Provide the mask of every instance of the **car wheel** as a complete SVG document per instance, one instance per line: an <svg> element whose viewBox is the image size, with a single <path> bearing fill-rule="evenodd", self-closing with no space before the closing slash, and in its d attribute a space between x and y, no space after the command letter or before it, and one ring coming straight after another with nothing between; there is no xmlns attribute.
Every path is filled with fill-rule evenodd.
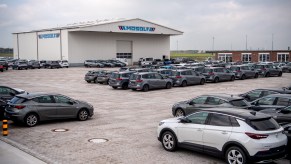
<svg viewBox="0 0 291 164"><path fill-rule="evenodd" d="M268 71L265 76L266 77L270 77L270 73Z"/></svg>
<svg viewBox="0 0 291 164"><path fill-rule="evenodd" d="M26 125L27 126L32 127L36 125L37 125L38 121L39 120L37 115L33 113L28 114L25 118L24 121Z"/></svg>
<svg viewBox="0 0 291 164"><path fill-rule="evenodd" d="M107 80L106 82L107 86L109 84L109 80Z"/></svg>
<svg viewBox="0 0 291 164"><path fill-rule="evenodd" d="M183 109L179 109L181 108L177 109L175 113L175 117L178 117L185 116L185 111L184 113Z"/></svg>
<svg viewBox="0 0 291 164"><path fill-rule="evenodd" d="M149 90L149 86L148 85L144 85L143 87L143 91L146 92Z"/></svg>
<svg viewBox="0 0 291 164"><path fill-rule="evenodd" d="M122 89L126 90L127 88L128 90L128 83L123 83L122 85Z"/></svg>
<svg viewBox="0 0 291 164"><path fill-rule="evenodd" d="M113 89L117 89L119 87L113 86L112 87Z"/></svg>
<svg viewBox="0 0 291 164"><path fill-rule="evenodd" d="M176 138L173 133L172 133L168 131L167 131L163 133L162 138L162 144L165 150L167 151L171 151L171 152L176 150L177 146L176 142Z"/></svg>
<svg viewBox="0 0 291 164"><path fill-rule="evenodd" d="M242 75L241 78L241 80L245 80L246 76L244 75Z"/></svg>
<svg viewBox="0 0 291 164"><path fill-rule="evenodd" d="M168 82L166 85L166 89L171 89L172 85L172 84Z"/></svg>
<svg viewBox="0 0 291 164"><path fill-rule="evenodd" d="M247 161L246 156L244 152L241 148L235 146L231 147L226 151L225 158L227 163L230 164L236 163L239 164L244 164L248 163L246 161L246 159Z"/></svg>
<svg viewBox="0 0 291 164"><path fill-rule="evenodd" d="M3 72L5 70L1 69L0 71Z"/></svg>
<svg viewBox="0 0 291 164"><path fill-rule="evenodd" d="M279 72L278 76L281 77L282 76L282 72Z"/></svg>
<svg viewBox="0 0 291 164"><path fill-rule="evenodd" d="M186 87L187 86L187 82L185 81L186 80L182 81L181 87Z"/></svg>
<svg viewBox="0 0 291 164"><path fill-rule="evenodd" d="M235 79L235 77L233 75L230 80L230 81L234 81Z"/></svg>
<svg viewBox="0 0 291 164"><path fill-rule="evenodd" d="M259 76L257 72L254 77L254 78L258 78Z"/></svg>
<svg viewBox="0 0 291 164"><path fill-rule="evenodd" d="M87 120L89 116L89 114L87 110L85 109L81 109L78 113L78 117L77 115L78 119L78 120L83 121Z"/></svg>
<svg viewBox="0 0 291 164"><path fill-rule="evenodd" d="M87 81L87 83L91 83L91 81Z"/></svg>
<svg viewBox="0 0 291 164"><path fill-rule="evenodd" d="M204 85L205 83L205 79L201 79L200 84L200 85Z"/></svg>
<svg viewBox="0 0 291 164"><path fill-rule="evenodd" d="M216 76L213 82L215 83L219 82L219 78L217 77Z"/></svg>

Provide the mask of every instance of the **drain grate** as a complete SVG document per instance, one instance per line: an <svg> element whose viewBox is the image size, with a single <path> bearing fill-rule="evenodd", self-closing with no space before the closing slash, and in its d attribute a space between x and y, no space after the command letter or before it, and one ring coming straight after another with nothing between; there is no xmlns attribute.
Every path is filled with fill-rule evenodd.
<svg viewBox="0 0 291 164"><path fill-rule="evenodd" d="M102 143L110 141L108 139L100 138L91 138L93 139L89 139L88 141L94 143Z"/></svg>
<svg viewBox="0 0 291 164"><path fill-rule="evenodd" d="M53 129L52 132L66 132L70 130L68 129L66 129L60 128L58 129Z"/></svg>

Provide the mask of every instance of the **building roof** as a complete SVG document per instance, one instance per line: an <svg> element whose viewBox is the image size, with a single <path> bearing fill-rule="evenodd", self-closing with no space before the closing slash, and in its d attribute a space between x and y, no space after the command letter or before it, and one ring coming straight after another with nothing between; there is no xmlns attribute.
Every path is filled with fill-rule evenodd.
<svg viewBox="0 0 291 164"><path fill-rule="evenodd" d="M177 30L151 22L142 19L136 18L132 19L110 19L91 21L75 23L64 26L52 28L42 29L29 31L27 32L17 32L12 34L16 34L26 33L39 32L43 32L61 30L67 30L72 32L75 31L81 31L100 32L104 32L125 33L139 33L152 34L173 35L181 35L184 33L181 31Z"/></svg>

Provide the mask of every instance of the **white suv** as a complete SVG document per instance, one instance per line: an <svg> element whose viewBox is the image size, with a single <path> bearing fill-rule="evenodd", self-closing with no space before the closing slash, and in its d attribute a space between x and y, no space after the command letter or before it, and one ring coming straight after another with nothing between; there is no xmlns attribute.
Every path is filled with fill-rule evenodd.
<svg viewBox="0 0 291 164"><path fill-rule="evenodd" d="M252 162L268 162L285 157L286 152L285 149L287 145L287 137L284 133L284 129L278 125L278 124L271 116L260 113L252 112L246 110L233 108L223 108L217 109L211 108L213 109L207 109L201 110L185 117L173 118L161 121L157 129L158 135L158 139L162 144L165 150L170 151L174 151L177 147L181 147L216 156L225 157L227 163L235 163L244 164Z"/></svg>

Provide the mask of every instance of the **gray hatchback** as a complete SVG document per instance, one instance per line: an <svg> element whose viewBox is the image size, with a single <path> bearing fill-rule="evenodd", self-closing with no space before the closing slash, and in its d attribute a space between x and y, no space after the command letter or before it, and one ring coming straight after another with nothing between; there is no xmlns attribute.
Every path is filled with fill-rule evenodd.
<svg viewBox="0 0 291 164"><path fill-rule="evenodd" d="M136 73L132 71L127 71L129 72L113 72L110 77L109 80L109 86L110 86L114 89L118 89L116 88L121 87L123 89L127 89L128 87L129 82L129 78L131 74Z"/></svg>
<svg viewBox="0 0 291 164"><path fill-rule="evenodd" d="M235 79L235 74L231 71L225 68L221 67L207 67L203 70L203 74L206 78L206 81L208 81L216 83L222 81L234 81Z"/></svg>
<svg viewBox="0 0 291 164"><path fill-rule="evenodd" d="M258 78L259 74L257 70L256 72L256 70L251 68L247 65L235 65L233 66L230 67L231 72L232 70L234 74L235 72L235 77L239 79L243 80L247 78Z"/></svg>
<svg viewBox="0 0 291 164"><path fill-rule="evenodd" d="M172 86L172 80L168 78L163 77L161 74L154 72L143 72L139 73L135 73L130 76L130 82L128 86L130 88L133 90L142 90L146 92L147 91L150 89L158 89L163 88L170 89Z"/></svg>
<svg viewBox="0 0 291 164"><path fill-rule="evenodd" d="M27 126L31 127L37 125L39 121L60 119L71 118L76 118L82 121L86 120L94 114L94 109L92 105L88 103L70 98L66 96L59 94L35 93L24 93L26 94L21 94L14 97L7 105L5 112L6 117L17 122L24 122Z"/></svg>
<svg viewBox="0 0 291 164"><path fill-rule="evenodd" d="M173 71L170 77L173 81L173 84L179 86L184 87L188 85L197 84L199 84L204 85L205 83L205 76L204 76L201 74L189 69L190 70L173 70Z"/></svg>

